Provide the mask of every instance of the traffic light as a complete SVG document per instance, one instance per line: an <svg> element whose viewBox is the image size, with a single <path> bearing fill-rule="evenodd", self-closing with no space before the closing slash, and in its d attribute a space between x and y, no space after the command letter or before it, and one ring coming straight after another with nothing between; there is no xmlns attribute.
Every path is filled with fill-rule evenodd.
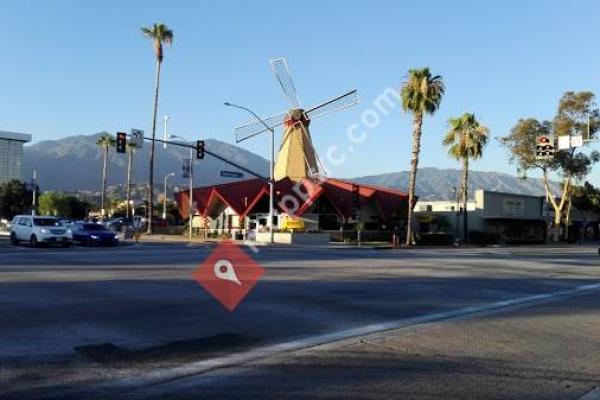
<svg viewBox="0 0 600 400"><path fill-rule="evenodd" d="M119 153L124 153L126 152L127 138L126 133L122 132L117 132L116 139L116 152Z"/></svg>
<svg viewBox="0 0 600 400"><path fill-rule="evenodd" d="M205 144L204 140L197 140L196 149L196 158L199 159L203 159L205 155Z"/></svg>
<svg viewBox="0 0 600 400"><path fill-rule="evenodd" d="M536 159L543 160L550 159L554 157L555 150L555 146L554 141L552 137L548 135L541 135L536 137Z"/></svg>

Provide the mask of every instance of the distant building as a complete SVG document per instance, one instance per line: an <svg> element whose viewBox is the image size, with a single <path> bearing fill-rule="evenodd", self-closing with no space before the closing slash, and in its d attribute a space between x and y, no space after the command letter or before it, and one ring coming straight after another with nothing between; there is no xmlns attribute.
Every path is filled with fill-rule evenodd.
<svg viewBox="0 0 600 400"><path fill-rule="evenodd" d="M31 141L31 135L19 133L0 131L0 183L6 182L13 179L22 180L23 148L24 143Z"/></svg>
<svg viewBox="0 0 600 400"><path fill-rule="evenodd" d="M483 232L494 235L502 242L537 242L546 240L546 225L548 217L545 213L545 201L544 197L480 190L476 190L474 199L467 202L468 222L468 232L475 231ZM463 236L463 214L459 211L462 206L453 201L418 201L415 210L418 227L417 231L421 233L432 233L445 232L455 237L457 233L462 238Z"/></svg>

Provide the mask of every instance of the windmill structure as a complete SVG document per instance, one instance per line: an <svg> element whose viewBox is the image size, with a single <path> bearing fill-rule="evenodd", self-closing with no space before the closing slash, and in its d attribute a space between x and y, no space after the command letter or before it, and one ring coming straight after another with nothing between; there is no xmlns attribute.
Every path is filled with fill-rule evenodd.
<svg viewBox="0 0 600 400"><path fill-rule="evenodd" d="M357 91L353 90L314 106L306 108L302 107L285 58L278 58L270 61L271 68L277 79L290 106L289 110L272 116L259 121L240 126L235 129L236 142L241 142L267 131L283 125L284 129L280 146L274 169L274 180L276 181L286 178L296 181L306 178L310 178L319 176L325 173L314 147L309 129L310 121L332 113L356 105L359 100Z"/></svg>

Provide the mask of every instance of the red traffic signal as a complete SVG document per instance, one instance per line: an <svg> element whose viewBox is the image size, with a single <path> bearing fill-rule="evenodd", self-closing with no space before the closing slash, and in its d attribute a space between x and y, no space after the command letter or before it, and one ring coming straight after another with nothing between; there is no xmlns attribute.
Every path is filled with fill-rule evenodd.
<svg viewBox="0 0 600 400"><path fill-rule="evenodd" d="M551 141L549 137L544 135L537 137L537 145L544 146L551 144Z"/></svg>
<svg viewBox="0 0 600 400"><path fill-rule="evenodd" d="M116 137L116 152L121 153L126 153L127 137L126 133L122 132L117 132Z"/></svg>
<svg viewBox="0 0 600 400"><path fill-rule="evenodd" d="M555 150L554 145L554 141L552 137L547 135L541 135L536 137L536 159L540 160L544 160L553 159Z"/></svg>

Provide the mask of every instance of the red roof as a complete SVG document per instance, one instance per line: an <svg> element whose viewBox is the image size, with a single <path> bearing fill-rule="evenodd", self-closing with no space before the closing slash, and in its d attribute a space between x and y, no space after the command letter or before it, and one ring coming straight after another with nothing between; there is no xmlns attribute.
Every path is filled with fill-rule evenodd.
<svg viewBox="0 0 600 400"><path fill-rule="evenodd" d="M327 178L320 180L303 179L298 182L293 182L288 178L276 181L274 189L278 203L279 211L301 215L321 196L325 196L336 210L341 217L348 218L352 213L352 192L353 182L332 178ZM247 215L263 197L270 195L267 181L257 178L235 182L193 189L193 199L195 203L195 209L204 216L210 215L214 211L217 215L223 207L229 207L237 214L243 217ZM369 204L373 204L381 218L387 218L397 215L399 211L405 209L408 197L406 193L387 188L364 184L359 184L359 204L363 206ZM188 208L189 191L185 190L174 194L179 206L179 211L183 218L188 218Z"/></svg>

